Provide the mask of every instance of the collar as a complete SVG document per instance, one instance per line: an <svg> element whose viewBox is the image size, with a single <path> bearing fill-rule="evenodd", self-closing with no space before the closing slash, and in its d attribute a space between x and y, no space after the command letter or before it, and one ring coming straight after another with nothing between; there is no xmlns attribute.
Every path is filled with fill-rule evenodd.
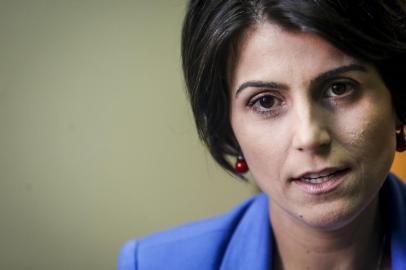
<svg viewBox="0 0 406 270"><path fill-rule="evenodd" d="M220 269L223 270L230 269L237 270L247 269L266 270L270 269L272 263L271 259L273 254L271 229L269 220L268 199L266 195L262 193L256 196L257 197L253 203L244 215L239 223L235 228L231 238L225 251Z"/></svg>

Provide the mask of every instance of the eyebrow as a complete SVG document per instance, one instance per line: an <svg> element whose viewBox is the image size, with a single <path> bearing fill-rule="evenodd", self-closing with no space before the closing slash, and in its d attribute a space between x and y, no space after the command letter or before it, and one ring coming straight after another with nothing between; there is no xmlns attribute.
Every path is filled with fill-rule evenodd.
<svg viewBox="0 0 406 270"><path fill-rule="evenodd" d="M366 67L360 64L354 64L356 63L342 66L329 70L318 75L318 76L311 80L311 84L317 84L323 81L342 73L345 73L351 71L357 71L366 72L368 71ZM247 81L240 85L236 91L235 96L236 98L240 92L246 88L250 87L259 88L270 88L276 90L285 90L289 87L287 85L275 82L267 81Z"/></svg>
<svg viewBox="0 0 406 270"><path fill-rule="evenodd" d="M360 64L351 64L349 65L343 66L324 72L319 75L315 78L311 80L311 84L316 84L335 76L339 74L344 73L351 71L357 71L366 72L368 71L366 67Z"/></svg>

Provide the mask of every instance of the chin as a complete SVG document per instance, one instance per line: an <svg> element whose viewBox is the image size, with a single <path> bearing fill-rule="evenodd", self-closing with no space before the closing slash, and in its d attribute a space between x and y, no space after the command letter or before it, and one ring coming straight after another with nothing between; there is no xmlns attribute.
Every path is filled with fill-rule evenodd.
<svg viewBox="0 0 406 270"><path fill-rule="evenodd" d="M332 231L341 229L354 222L359 217L365 214L368 214L366 210L370 208L373 209L377 205L372 202L377 202L376 196L367 200L364 198L355 198L352 200L341 200L332 202L317 206L310 207L307 211L302 211L303 214L296 218L303 224L311 228L326 231Z"/></svg>

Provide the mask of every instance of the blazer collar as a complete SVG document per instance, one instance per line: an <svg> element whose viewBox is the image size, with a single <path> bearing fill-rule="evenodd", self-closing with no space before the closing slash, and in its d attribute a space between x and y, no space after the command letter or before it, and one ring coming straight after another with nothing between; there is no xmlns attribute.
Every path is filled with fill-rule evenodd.
<svg viewBox="0 0 406 270"><path fill-rule="evenodd" d="M220 270L233 269L234 270L245 269L268 270L272 264L271 260L273 252L272 245L272 236L269 217L268 206L268 197L264 194L259 194L253 203L244 215L239 223L235 228L224 254Z"/></svg>

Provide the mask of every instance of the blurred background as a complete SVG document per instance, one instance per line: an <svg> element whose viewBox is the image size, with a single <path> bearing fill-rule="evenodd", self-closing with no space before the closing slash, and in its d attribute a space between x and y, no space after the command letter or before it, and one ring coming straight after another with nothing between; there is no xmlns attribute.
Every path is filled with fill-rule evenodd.
<svg viewBox="0 0 406 270"><path fill-rule="evenodd" d="M253 185L236 180L225 173L214 163L198 139L184 89L180 66L180 30L187 0L109 0L0 0L0 123L1 127L0 152L0 269L31 269L115 269L120 246L127 240L182 223L222 213L255 192ZM399 155L393 169L406 180L405 155Z"/></svg>

